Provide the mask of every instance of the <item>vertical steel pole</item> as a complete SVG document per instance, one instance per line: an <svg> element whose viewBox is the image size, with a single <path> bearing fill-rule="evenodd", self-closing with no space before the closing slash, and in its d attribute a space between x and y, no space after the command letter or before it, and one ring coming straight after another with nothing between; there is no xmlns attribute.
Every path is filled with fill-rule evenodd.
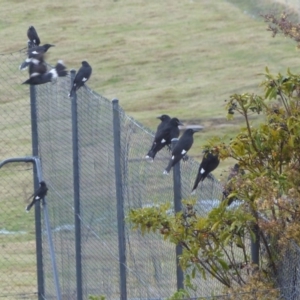
<svg viewBox="0 0 300 300"><path fill-rule="evenodd" d="M61 293L60 289L58 273L55 254L52 237L51 227L50 225L49 216L46 198L44 198L42 203L43 205L44 219L46 227L47 234L49 247L52 269L53 273L53 277L56 293L56 298L57 300L61 300ZM40 160L37 156L34 160L35 162L35 167L37 174L38 181L40 182L43 180L42 171Z"/></svg>
<svg viewBox="0 0 300 300"><path fill-rule="evenodd" d="M72 126L72 137L73 159L73 177L74 199L74 203L75 241L76 263L76 278L77 296L77 300L83 300L82 283L82 264L81 241L81 230L80 207L80 183L79 160L79 156L78 133L78 119L77 100L77 96L75 92L71 98ZM71 78L71 84L72 86L75 77L76 71L74 70L70 70Z"/></svg>
<svg viewBox="0 0 300 300"><path fill-rule="evenodd" d="M254 225L252 229L255 235L255 240L254 242L251 238L251 259L253 264L255 264L259 265L259 249L260 245L259 232L259 228L257 224L255 225Z"/></svg>
<svg viewBox="0 0 300 300"><path fill-rule="evenodd" d="M126 262L126 246L125 242L124 207L124 202L122 184L121 161L121 145L120 122L119 107L118 103L118 99L112 99L113 119L114 146L115 173L116 196L117 198L117 208L118 230L119 259L120 275L120 300L127 300L127 295Z"/></svg>
<svg viewBox="0 0 300 300"><path fill-rule="evenodd" d="M40 202L35 202L35 224L36 246L37 273L38 297L39 300L43 300L45 295L44 284L43 258L42 238L41 215ZM38 156L38 134L37 115L36 92L36 88L34 85L30 85L30 96L31 118L31 124L32 146L32 156ZM33 174L34 190L37 190L39 186L39 182L37 174L36 168L33 168Z"/></svg>
<svg viewBox="0 0 300 300"><path fill-rule="evenodd" d="M181 188L181 177L180 162L177 163L177 164L173 166L173 181L174 203L174 207L175 213L182 211L182 206L181 199L182 201ZM182 270L180 266L179 265L179 261L178 257L182 254L182 246L180 245L176 245L176 266L177 286L177 290L185 288L184 287L184 275ZM172 139L172 148L173 150L176 145L179 139Z"/></svg>

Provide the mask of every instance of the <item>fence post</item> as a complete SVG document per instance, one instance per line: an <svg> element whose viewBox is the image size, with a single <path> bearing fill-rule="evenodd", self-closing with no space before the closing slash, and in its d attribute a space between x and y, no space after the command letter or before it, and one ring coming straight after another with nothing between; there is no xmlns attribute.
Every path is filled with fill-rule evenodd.
<svg viewBox="0 0 300 300"><path fill-rule="evenodd" d="M37 273L38 297L39 300L44 299L45 290L44 289L44 280L43 259L42 236L41 214L40 203L36 201L35 208L35 225L36 247ZM36 157L38 154L38 136L37 115L36 92L36 88L34 85L30 85L30 97L31 119L31 125L32 147L32 155ZM34 190L37 190L39 187L39 180L38 180L36 168L33 168L33 174Z"/></svg>
<svg viewBox="0 0 300 300"><path fill-rule="evenodd" d="M182 201L181 188L181 177L180 162L178 162L173 168L173 180L174 202L174 207L175 213L179 212L182 210L182 206L181 199ZM185 288L184 287L184 277L183 272L180 266L179 265L179 257L182 253L182 246L180 245L176 245L176 266L177 286L177 290ZM172 139L172 148L173 150L178 141L178 139Z"/></svg>
<svg viewBox="0 0 300 300"><path fill-rule="evenodd" d="M49 249L51 261L53 276L54 283L56 292L56 298L57 300L61 300L61 295L59 281L57 267L55 254L52 237L51 228L49 219L49 215L47 205L46 197L42 199L42 200L44 216L44 220L46 227L47 235L48 239ZM38 157L34 157L34 163L37 175L38 181L40 182L43 180L42 171L40 160Z"/></svg>
<svg viewBox="0 0 300 300"><path fill-rule="evenodd" d="M80 207L80 185L79 162L79 156L78 133L78 121L77 100L77 96L75 92L71 98L72 125L72 138L73 160L73 178L74 200L74 211L75 233L76 271L77 300L83 300L82 285L82 266L81 243L81 230ZM71 69L70 73L71 77L71 87L75 77L76 71Z"/></svg>
<svg viewBox="0 0 300 300"><path fill-rule="evenodd" d="M122 182L121 163L121 144L120 123L120 119L118 99L112 99L113 119L113 124L114 146L115 175L116 192L117 202L117 210L118 232L119 258L120 276L120 300L127 300L127 290L126 267L126 253L125 234L124 217L124 203Z"/></svg>
<svg viewBox="0 0 300 300"><path fill-rule="evenodd" d="M259 232L259 228L257 224L255 224L252 228L253 231L255 236L255 240L254 242L251 238L251 260L253 264L259 265L259 249L260 245Z"/></svg>

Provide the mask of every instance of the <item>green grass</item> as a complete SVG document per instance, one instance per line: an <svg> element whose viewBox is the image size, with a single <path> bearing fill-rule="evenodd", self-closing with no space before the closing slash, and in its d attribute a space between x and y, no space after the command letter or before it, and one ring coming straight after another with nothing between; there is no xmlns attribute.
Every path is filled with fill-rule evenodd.
<svg viewBox="0 0 300 300"><path fill-rule="evenodd" d="M204 138L217 130L211 123L211 119L224 117L223 102L232 93L250 91L257 92L261 78L255 74L263 71L266 64L274 71L283 71L289 66L296 66L295 59L297 54L291 41L280 38L272 39L262 19L257 16L253 18L241 10L257 4L257 1L177 1L155 1L147 2L136 0L126 1L96 1L92 0L81 2L79 6L70 1L62 2L55 0L50 2L31 1L29 7L18 1L3 1L0 14L2 22L2 40L7 41L0 46L0 52L11 52L26 46L26 28L32 23L37 29L42 41L57 44L49 52L48 61L53 64L59 59L63 59L69 68L79 68L81 60L87 59L93 67L93 74L88 86L110 99L117 96L126 112L145 125L155 128L156 124L155 116L165 112L178 116L188 124L194 120L206 126ZM294 67L297 72L299 67Z"/></svg>
<svg viewBox="0 0 300 300"><path fill-rule="evenodd" d="M34 209L27 214L25 212L25 207L28 203L24 201L32 192L29 184L32 180L32 166L25 164L12 164L8 167L4 166L1 170L0 174L1 182L0 217L0 274L0 296L9 295L6 299L14 299L19 298L15 295L33 295L27 299L35 299L34 293L36 292L36 266L35 243L34 214Z"/></svg>

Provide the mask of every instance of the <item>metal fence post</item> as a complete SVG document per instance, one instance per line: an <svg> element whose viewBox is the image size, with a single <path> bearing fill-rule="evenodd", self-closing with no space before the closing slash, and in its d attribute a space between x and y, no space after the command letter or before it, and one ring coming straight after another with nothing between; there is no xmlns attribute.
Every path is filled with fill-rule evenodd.
<svg viewBox="0 0 300 300"><path fill-rule="evenodd" d="M45 222L48 240L51 262L53 274L53 278L56 291L56 296L57 300L61 300L61 294L59 282L58 273L55 254L52 237L51 228L49 219L49 215L47 205L46 197L42 199L42 200L44 216L44 220ZM43 181L42 170L40 161L41 160L37 157L34 158L36 173L37 171L37 177L39 182Z"/></svg>
<svg viewBox="0 0 300 300"><path fill-rule="evenodd" d="M43 259L42 235L41 214L40 203L36 201L35 208L35 225L36 247L37 273L38 297L39 300L44 299L45 290L44 289L44 282ZM30 85L30 97L31 119L31 125L32 147L32 156L38 156L38 133L37 116L36 93L36 88L34 85ZM33 168L33 174L34 190L37 190L39 186L39 180L38 180L36 168Z"/></svg>
<svg viewBox="0 0 300 300"><path fill-rule="evenodd" d="M79 162L79 156L78 133L78 121L77 100L77 96L74 92L71 98L72 125L72 138L73 160L73 178L74 200L74 211L75 233L75 241L76 263L76 278L77 296L77 300L83 300L82 283L82 266L81 243L81 230L80 207L80 185ZM76 73L75 69L70 71L71 77L71 86L72 86Z"/></svg>
<svg viewBox="0 0 300 300"><path fill-rule="evenodd" d="M49 217L46 198L45 197L42 201L44 213L45 223L48 237L48 241L50 253L52 267L54 283L55 284L56 294L57 300L61 300L60 285L59 287L58 273L56 265L56 261L54 249L53 244L49 219ZM38 157L30 156L32 157L26 156L28 157L16 157L7 159L0 162L0 168L6 164L11 163L20 162L33 163L34 167L34 173L35 173L38 180L36 181L40 182L43 180L42 171L40 160ZM46 299L44 293L38 295L42 297L42 299ZM37 203L36 207L39 206L40 208L40 201L35 202Z"/></svg>
<svg viewBox="0 0 300 300"><path fill-rule="evenodd" d="M124 300L128 299L127 298L126 259L125 229L124 222L124 202L122 184L121 161L121 147L120 120L118 99L112 99L113 119L113 124L114 146L115 175L116 192L117 202L117 210L118 232L119 258L120 274L120 299Z"/></svg>
<svg viewBox="0 0 300 300"><path fill-rule="evenodd" d="M180 162L178 162L173 168L173 180L174 202L174 207L175 213L179 212L182 210L182 206L181 199L182 201L181 188L181 177ZM179 265L179 257L182 253L182 246L180 245L176 245L176 266L177 286L177 290L185 288L184 287L184 275L182 270L180 266ZM178 139L172 139L172 148L173 150L178 141Z"/></svg>
<svg viewBox="0 0 300 300"><path fill-rule="evenodd" d="M259 232L259 228L257 224L255 224L252 229L254 233L255 237L255 241L254 242L251 238L251 259L252 263L258 265L259 263L259 249L260 245Z"/></svg>

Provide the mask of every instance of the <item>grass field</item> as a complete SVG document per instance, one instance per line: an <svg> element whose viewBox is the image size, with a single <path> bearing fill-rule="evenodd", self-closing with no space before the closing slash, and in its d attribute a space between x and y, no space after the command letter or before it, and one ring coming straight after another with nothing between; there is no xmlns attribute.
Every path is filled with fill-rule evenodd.
<svg viewBox="0 0 300 300"><path fill-rule="evenodd" d="M0 14L0 53L15 52L25 47L27 42L26 31L29 25L34 25L39 33L42 43L52 43L57 46L49 50L47 61L53 65L59 59L63 59L68 67L78 69L82 60L87 59L93 67L93 74L88 85L98 93L109 99L117 97L127 114L153 129L157 126L156 116L165 113L176 116L186 124L202 124L206 128L195 136L195 143L189 154L200 160L201 147L208 137L218 134L225 134L229 137L238 131L240 120L229 122L225 119L224 101L230 94L248 92L261 92L258 86L262 78L257 74L263 72L266 65L273 72L284 72L289 66L293 72L300 72L298 53L293 42L283 37L272 38L259 14L270 9L279 9L279 2L284 4L288 1L231 0L227 1L218 0L152 1L136 0L120 1L106 0L100 1L92 0L38 1L2 0ZM31 173L17 168L14 172L20 175L19 190L14 190L8 174L0 174L12 209L6 210L6 203L0 202L0 227L10 231L20 231L25 230L28 234L1 238L0 270L8 279L12 276L21 280L14 283L15 293L26 291L30 293L36 289L35 272L35 260L33 214L24 216L18 213L24 210L25 203L19 201L31 193L31 186L27 186ZM2 136L1 157L30 154L30 136L23 136L24 129L29 129L29 124L24 122L29 117L22 115L22 108L28 104L28 87L15 84L28 78L27 72L15 72L16 61L21 60L21 55L13 55L8 62L15 66L7 79L5 73L1 72L0 97L1 117L0 121ZM215 173L218 177L229 165L223 161ZM0 285L0 294L7 293L7 281ZM6 80L13 82L10 90L3 90ZM289 0L290 7L297 9L297 1Z"/></svg>
<svg viewBox="0 0 300 300"><path fill-rule="evenodd" d="M186 123L205 125L205 129L198 137L191 153L197 156L205 139L213 134L234 132L237 126L225 120L224 101L230 94L249 91L258 92L258 87L261 77L257 75L267 66L274 72L283 71L290 66L295 72L299 70L294 43L281 37L273 39L266 29L266 25L258 15L260 9L266 11L267 7L278 8L269 1L177 1L155 1L147 2L139 0L121 1L64 1L55 0L50 3L34 0L29 3L7 0L1 2L1 40L5 41L0 46L0 53L15 51L26 46L26 30L31 23L36 27L43 43L52 43L57 46L49 50L48 61L53 64L59 59L63 59L68 67L78 69L82 60L87 59L93 67L93 74L88 86L109 99L117 97L127 113L146 125L154 129L157 123L156 116L165 113L178 117ZM253 9L255 15L244 9Z"/></svg>

